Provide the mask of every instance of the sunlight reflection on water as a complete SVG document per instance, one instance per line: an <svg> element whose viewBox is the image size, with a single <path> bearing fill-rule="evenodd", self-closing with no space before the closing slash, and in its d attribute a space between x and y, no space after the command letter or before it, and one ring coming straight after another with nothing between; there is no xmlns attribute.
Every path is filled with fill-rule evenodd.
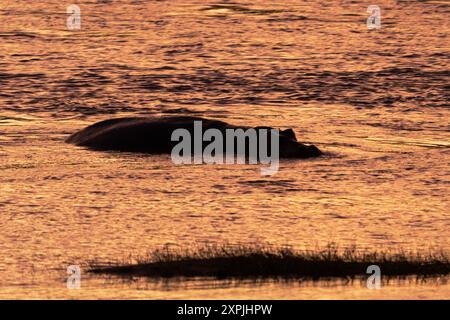
<svg viewBox="0 0 450 320"><path fill-rule="evenodd" d="M66 9L59 1L15 1L0 9L0 88L0 207L3 215L0 221L0 295L23 297L189 297L287 297L294 285L276 283L225 288L208 287L210 282L193 282L202 289L142 289L129 284L107 284L98 279L87 280L88 290L75 293L65 291L65 266L93 260L121 259L167 243L189 246L195 243L259 243L288 244L301 248L335 242L342 246L356 244L363 249L402 248L410 249L449 248L449 134L448 83L448 3L378 0L383 13L381 31L366 31L366 4L358 1L268 1L218 7L216 2L193 1L187 5L174 1L81 2L82 30L73 33L65 29ZM62 143L69 134L95 121L120 115L194 114L246 125L265 125L294 129L301 141L316 144L328 154L315 160L281 162L281 171L271 178L261 177L257 166L173 166L168 157L91 152ZM401 297L406 291L413 297L449 297L448 285L394 284L376 294L356 285L331 287L322 284L301 288L292 297L332 298L345 297Z"/></svg>

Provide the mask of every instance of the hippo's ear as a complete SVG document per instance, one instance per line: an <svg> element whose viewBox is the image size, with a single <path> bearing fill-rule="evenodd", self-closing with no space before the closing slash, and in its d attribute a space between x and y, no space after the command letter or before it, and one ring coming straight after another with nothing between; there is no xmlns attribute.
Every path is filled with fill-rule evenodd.
<svg viewBox="0 0 450 320"><path fill-rule="evenodd" d="M293 140L297 141L297 139L293 130L291 129L285 129L287 130L283 130L282 129L281 134L288 137Z"/></svg>

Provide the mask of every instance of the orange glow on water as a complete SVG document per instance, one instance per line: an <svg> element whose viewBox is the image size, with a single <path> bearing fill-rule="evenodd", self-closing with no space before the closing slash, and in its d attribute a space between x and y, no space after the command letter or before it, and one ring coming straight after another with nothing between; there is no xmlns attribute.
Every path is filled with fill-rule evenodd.
<svg viewBox="0 0 450 320"><path fill-rule="evenodd" d="M185 246L200 242L262 243L287 244L302 248L336 242L342 246L355 244L366 249L399 248L428 250L429 246L449 249L449 134L448 83L449 27L447 2L377 1L382 10L382 29L367 31L365 1L257 1L251 4L217 6L217 2L145 1L97 2L75 1L81 8L81 31L69 31L66 27L66 6L59 0L38 1L0 1L0 211L0 297L111 297L116 298L193 297L247 297L258 293L256 287L244 286L233 289L202 287L201 281L169 294L166 288L157 287L156 293L123 284L106 284L100 279L83 278L86 291L68 292L65 287L66 265L83 263L91 259L109 260L144 254L152 248L167 243ZM300 140L318 145L328 155L309 161L282 161L280 172L272 177L261 177L257 166L174 166L168 157L92 152L63 143L66 136L98 120L127 115L158 115L163 114L194 114L244 125L267 125L279 128L293 128ZM298 287L299 297L380 297L356 286L331 288ZM275 298L285 297L287 288L270 282L263 288ZM427 297L448 297L448 285L427 287ZM416 298L421 289L392 285L390 297L399 297L406 289Z"/></svg>

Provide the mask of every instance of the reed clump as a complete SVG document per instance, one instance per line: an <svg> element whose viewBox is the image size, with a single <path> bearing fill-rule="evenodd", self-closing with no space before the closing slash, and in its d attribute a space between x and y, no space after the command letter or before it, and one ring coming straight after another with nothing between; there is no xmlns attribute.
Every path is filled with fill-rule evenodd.
<svg viewBox="0 0 450 320"><path fill-rule="evenodd" d="M139 276L155 278L188 277L244 278L309 278L314 279L336 277L344 277L367 276L366 271L368 266L373 265L380 267L383 276L431 276L448 275L450 271L450 262L449 255L444 251L430 250L427 254L402 251L375 251L357 250L355 246L341 250L333 243L322 249L310 250L297 250L286 246L276 247L268 245L207 245L197 246L187 249L174 248L167 246L154 250L144 257L139 258L134 261L105 263L91 262L89 266L90 273L130 276Z"/></svg>

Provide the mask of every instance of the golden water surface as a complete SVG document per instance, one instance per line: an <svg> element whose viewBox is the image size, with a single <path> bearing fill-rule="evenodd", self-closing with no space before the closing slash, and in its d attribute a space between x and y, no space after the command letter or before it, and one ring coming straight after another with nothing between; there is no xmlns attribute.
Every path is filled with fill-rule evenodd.
<svg viewBox="0 0 450 320"><path fill-rule="evenodd" d="M380 290L368 290L363 282L231 282L201 279L172 281L126 281L87 275L83 266L90 260L105 261L128 259L165 244L184 247L205 243L271 243L303 248L322 246L332 241L343 247L354 245L366 250L415 250L450 249L450 181L449 38L450 5L448 1L375 1L381 9L381 30L367 30L367 3L363 1L258 0L254 1L123 1L0 0L0 298L408 298L450 298L450 286L444 279L391 281ZM169 157L92 152L63 143L68 135L98 120L125 115L159 115L163 114L199 115L245 125L267 125L295 130L300 141L314 144L327 153L318 159L281 161L280 171L274 176L262 176L257 165L174 165ZM66 289L67 265L82 265L81 290ZM81 8L81 30L68 31L66 7L75 3Z"/></svg>

